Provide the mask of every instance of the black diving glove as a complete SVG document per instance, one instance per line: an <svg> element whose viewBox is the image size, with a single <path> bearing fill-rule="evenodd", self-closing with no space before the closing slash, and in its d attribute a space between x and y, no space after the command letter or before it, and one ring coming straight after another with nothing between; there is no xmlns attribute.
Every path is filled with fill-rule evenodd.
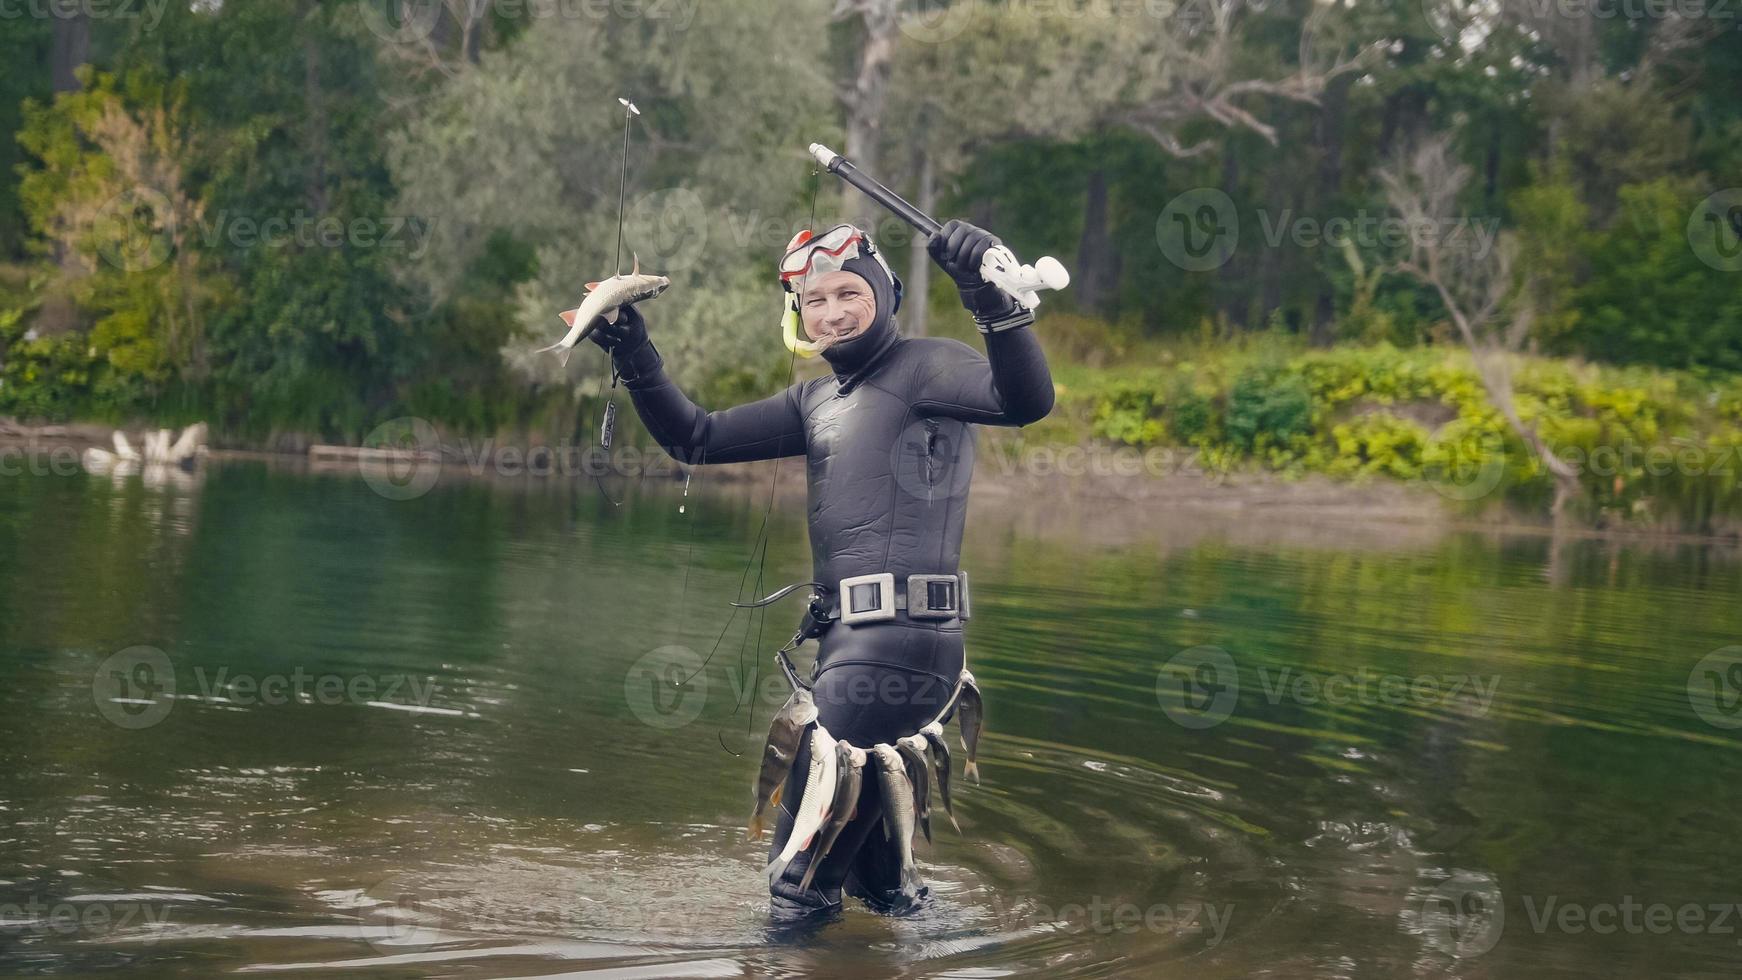
<svg viewBox="0 0 1742 980"><path fill-rule="evenodd" d="M989 249L1002 243L996 236L972 224L953 218L928 239L927 250L940 267L955 281L964 306L974 317L977 322L983 324L1008 318L1018 305L1015 299L998 286L984 280L980 273L983 258Z"/></svg>
<svg viewBox="0 0 1742 980"><path fill-rule="evenodd" d="M655 372L662 364L662 360L652 345L644 318L632 304L619 307L615 323L606 322L603 317L597 318L597 325L589 336L590 340L611 354L617 375L626 381L632 381Z"/></svg>

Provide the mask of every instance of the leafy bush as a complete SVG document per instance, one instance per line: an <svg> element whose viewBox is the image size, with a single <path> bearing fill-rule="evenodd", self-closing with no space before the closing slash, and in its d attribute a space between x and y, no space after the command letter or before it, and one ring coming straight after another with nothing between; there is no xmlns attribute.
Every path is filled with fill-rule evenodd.
<svg viewBox="0 0 1742 980"><path fill-rule="evenodd" d="M1274 341L1195 351L1189 359L1155 358L1161 366L1075 377L1063 400L1092 404L1090 436L1140 446L1167 444L1197 448L1220 467L1240 463L1290 474L1312 471L1343 478L1386 477L1460 487L1486 471L1496 475L1495 488L1517 501L1543 505L1552 496L1553 478L1542 461L1531 456L1491 403L1466 353L1443 349L1378 346L1307 350ZM1515 403L1556 455L1576 465L1587 492L1584 505L1597 516L1635 517L1676 510L1696 522L1713 512L1742 510L1735 486L1742 459L1729 456L1742 441L1742 382L1646 368L1617 368L1525 357L1514 367Z"/></svg>
<svg viewBox="0 0 1742 980"><path fill-rule="evenodd" d="M1113 387L1096 403L1093 420L1092 431L1095 436L1124 444L1144 446L1162 441L1166 430L1160 415L1165 402L1160 393L1142 384L1124 384Z"/></svg>
<svg viewBox="0 0 1742 980"><path fill-rule="evenodd" d="M1251 452L1274 446L1287 446L1295 437L1304 437L1312 431L1312 410L1310 389L1302 378L1278 369L1250 368L1238 375L1229 392L1225 428L1228 443L1235 449Z"/></svg>
<svg viewBox="0 0 1742 980"><path fill-rule="evenodd" d="M88 388L95 361L83 337L71 334L27 339L18 311L2 311L0 315L0 414L57 419L68 419L89 406Z"/></svg>
<svg viewBox="0 0 1742 980"><path fill-rule="evenodd" d="M1706 366L1731 371L1742 370L1742 290L1735 289L1735 274L1708 265L1690 245L1693 235L1722 235L1723 231L1688 225L1701 195L1684 191L1676 182L1666 179L1620 188L1621 214L1611 229L1597 236L1590 253L1591 277L1577 292L1580 347L1594 357L1618 363L1644 363L1683 368Z"/></svg>

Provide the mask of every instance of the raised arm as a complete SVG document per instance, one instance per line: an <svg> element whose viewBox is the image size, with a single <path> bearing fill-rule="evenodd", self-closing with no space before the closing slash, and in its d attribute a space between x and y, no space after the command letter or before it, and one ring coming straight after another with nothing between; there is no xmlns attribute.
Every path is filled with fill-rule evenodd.
<svg viewBox="0 0 1742 980"><path fill-rule="evenodd" d="M997 286L984 281L978 273L985 252L999 240L971 224L952 220L928 241L928 252L954 280L986 343L985 357L960 342L942 341L930 352L915 406L930 412L971 422L1023 426L1045 417L1054 405L1054 389L1044 354L1031 328L1035 316Z"/></svg>
<svg viewBox="0 0 1742 980"><path fill-rule="evenodd" d="M1044 354L1031 329L1025 323L987 334L985 356L956 340L935 340L935 350L929 351L915 406L927 414L986 424L1024 426L1047 416L1054 404L1054 388ZM1034 314L1025 310L1021 313L1031 323Z"/></svg>
<svg viewBox="0 0 1742 980"><path fill-rule="evenodd" d="M624 307L618 324L595 331L609 341L617 371L631 395L637 413L657 443L676 459L691 464L741 462L802 454L805 448L803 420L799 405L800 384L758 401L710 412L694 404L667 376L660 356L647 336L634 307Z"/></svg>

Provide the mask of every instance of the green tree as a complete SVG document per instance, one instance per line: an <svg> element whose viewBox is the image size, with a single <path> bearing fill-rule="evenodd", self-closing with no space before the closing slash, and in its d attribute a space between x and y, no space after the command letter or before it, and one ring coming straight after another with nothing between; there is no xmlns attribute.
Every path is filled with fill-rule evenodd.
<svg viewBox="0 0 1742 980"><path fill-rule="evenodd" d="M1690 227L1690 216L1698 214L1699 193L1688 189L1688 182L1665 179L1620 188L1618 217L1611 227L1596 235L1590 253L1590 277L1576 294L1583 348L1598 358L1621 363L1640 362L1679 367L1707 366L1742 371L1742 290L1737 289L1735 272L1713 267L1701 258L1689 239L1692 234L1726 234L1733 248L1735 231Z"/></svg>
<svg viewBox="0 0 1742 980"><path fill-rule="evenodd" d="M189 189L188 161L198 155L198 143L187 122L185 85L163 83L138 73L125 85L114 76L83 71L84 87L59 96L51 107L28 102L20 143L43 164L25 174L19 193L32 228L62 260L43 265L53 276L46 290L76 310L71 343L51 329L47 343L66 346L53 355L62 361L82 349L88 362L83 371L36 374L38 383L67 383L80 390L43 399L14 390L10 396L34 403L74 405L88 395L90 408L107 413L139 412L173 385L202 382L207 363L207 325L229 290L193 242L204 206Z"/></svg>
<svg viewBox="0 0 1742 980"><path fill-rule="evenodd" d="M401 209L427 216L433 233L428 256L412 270L419 284L445 303L486 254L490 241L511 241L535 255L536 275L518 288L502 340L506 362L526 378L552 383L567 376L551 357L531 354L561 328L555 313L578 303L585 282L611 274L617 238L618 189L623 111L615 96L632 96L643 114L633 121L622 261L672 277L673 289L644 309L671 368L693 380L724 369L784 370L788 359L776 340L780 296L772 267L788 237L807 220L812 187L805 148L812 140L831 138L831 91L818 62L827 50L825 12L762 3L696 7L693 23L668 18L636 22L557 20L525 32L501 51L485 53L476 69L451 81L393 140L391 158ZM822 223L839 196L830 194L819 209ZM741 68L749 51L756 51L757 71Z"/></svg>

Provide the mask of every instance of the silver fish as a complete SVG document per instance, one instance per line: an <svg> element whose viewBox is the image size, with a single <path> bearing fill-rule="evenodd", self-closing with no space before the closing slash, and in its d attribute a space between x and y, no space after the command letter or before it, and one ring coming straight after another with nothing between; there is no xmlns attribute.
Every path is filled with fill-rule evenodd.
<svg viewBox="0 0 1742 980"><path fill-rule="evenodd" d="M961 690L958 696L957 714L961 732L961 740L966 753L964 775L974 780L976 786L980 783L977 754L984 719L981 695L973 674L964 668L960 675Z"/></svg>
<svg viewBox="0 0 1742 980"><path fill-rule="evenodd" d="M916 894L920 885L918 872L913 859L912 840L916 820L912 788L905 771L905 764L898 750L886 743L878 743L871 751L877 760L879 785L882 792L884 830L887 836L897 844L901 863L901 888L909 894Z"/></svg>
<svg viewBox="0 0 1742 980"><path fill-rule="evenodd" d="M800 884L800 891L808 890L817 870L846 826L856 817L858 801L862 790L864 769L867 761L867 752L839 739L836 743L837 777L832 813L820 833L815 851Z"/></svg>
<svg viewBox="0 0 1742 980"><path fill-rule="evenodd" d="M765 829L765 817L768 807L778 802L805 730L817 717L818 712L811 691L798 687L772 719L757 784L755 807L749 821L748 836L750 840L760 839Z"/></svg>
<svg viewBox="0 0 1742 980"><path fill-rule="evenodd" d="M570 328L566 335L554 345L539 349L536 353L556 351L559 363L566 366L573 348L596 328L595 319L602 317L609 323L615 323L618 309L623 306L656 297L670 287L670 280L664 276L640 274L638 256L629 275L618 274L602 281L587 284L588 293L580 307L558 314Z"/></svg>
<svg viewBox="0 0 1742 980"><path fill-rule="evenodd" d="M810 756L802 794L795 815L795 821L787 840L779 855L767 866L766 871L770 883L778 879L799 852L808 848L830 814L836 790L837 762L834 739L821 726L810 729Z"/></svg>
<svg viewBox="0 0 1742 980"><path fill-rule="evenodd" d="M894 745L904 762L906 773L913 788L916 813L919 825L928 843L933 842L930 827L930 793L925 738L916 735L899 738Z"/></svg>
<svg viewBox="0 0 1742 980"><path fill-rule="evenodd" d="M957 832L962 832L959 824L953 814L950 791L951 761L948 748L943 736L942 724L934 721L921 729L919 735L923 737L931 751L939 794L945 811Z"/></svg>

